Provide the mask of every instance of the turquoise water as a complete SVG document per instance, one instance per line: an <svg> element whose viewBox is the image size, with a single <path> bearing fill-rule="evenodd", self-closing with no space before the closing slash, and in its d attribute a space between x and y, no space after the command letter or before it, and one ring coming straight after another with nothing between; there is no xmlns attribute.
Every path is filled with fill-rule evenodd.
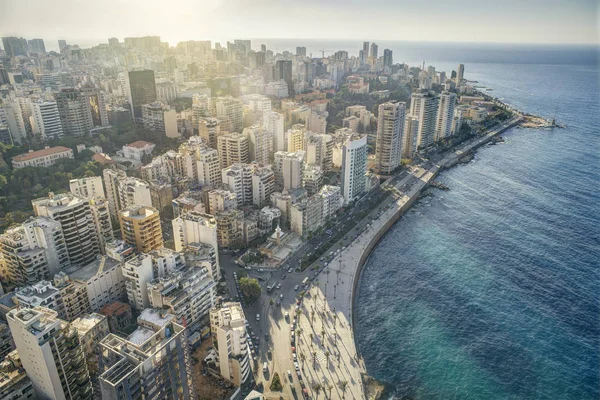
<svg viewBox="0 0 600 400"><path fill-rule="evenodd" d="M577 53L573 56L539 65L534 62L511 62L509 54L503 54L504 61L465 64L465 76L492 88L496 96L526 111L551 117L568 126L564 129L546 130L515 129L505 134L506 143L481 149L472 163L444 172L439 179L451 188L448 192L433 190L434 196L421 201L387 233L370 257L359 285L356 309L356 333L358 346L370 374L390 385L393 398L412 399L599 399L600 273L600 190L600 150L598 66L595 55Z"/></svg>

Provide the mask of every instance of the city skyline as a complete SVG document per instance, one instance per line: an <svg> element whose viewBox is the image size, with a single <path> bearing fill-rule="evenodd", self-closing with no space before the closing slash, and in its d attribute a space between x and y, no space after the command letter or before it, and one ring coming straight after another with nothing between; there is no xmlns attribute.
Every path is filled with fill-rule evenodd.
<svg viewBox="0 0 600 400"><path fill-rule="evenodd" d="M236 0L232 1L214 0L203 2L201 10L193 11L198 6L191 0L181 0L166 15L159 3L115 0L92 4L80 4L72 0L60 0L51 4L37 0L6 0L0 7L1 36L18 36L41 37L46 41L49 50L55 49L57 39L75 41L84 47L106 41L109 36L119 37L157 35L172 45L185 40L208 40L225 42L236 37L275 39L293 38L299 35L282 34L298 23L297 15L311 16L310 33L304 34L305 38L394 40L438 42L581 44L597 44L599 36L597 22L598 8L595 1L585 0L570 2L559 0L548 2L537 1L525 2L510 1L500 3L465 1L452 5L436 0L429 5L430 13L418 5L406 2L390 2L386 0L371 2L358 1L348 4L338 1L322 4L313 0L296 4L266 0ZM94 15L95 24L89 24L89 15ZM463 11L468 10L469 20L464 20ZM347 29L348 25L354 27L350 33ZM37 13L28 13L32 9L37 9ZM370 19L365 19L365 8ZM370 23L376 18L377 24Z"/></svg>

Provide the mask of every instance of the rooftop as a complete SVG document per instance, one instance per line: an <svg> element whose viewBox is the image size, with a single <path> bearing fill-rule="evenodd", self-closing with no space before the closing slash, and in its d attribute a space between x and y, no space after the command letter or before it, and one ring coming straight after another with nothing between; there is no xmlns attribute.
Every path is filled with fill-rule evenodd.
<svg viewBox="0 0 600 400"><path fill-rule="evenodd" d="M154 144L153 143L141 140L139 140L132 143L124 145L130 147L141 149L147 146L154 146Z"/></svg>
<svg viewBox="0 0 600 400"><path fill-rule="evenodd" d="M109 257L102 256L97 258L94 262L82 267L72 266L64 270L71 280L88 281L99 273L110 270L119 266L120 262Z"/></svg>
<svg viewBox="0 0 600 400"><path fill-rule="evenodd" d="M130 342L138 346L142 345L145 342L152 337L155 333L155 332L146 328L142 327L139 327L126 339Z"/></svg>
<svg viewBox="0 0 600 400"><path fill-rule="evenodd" d="M12 161L17 161L19 162L26 161L54 154L62 153L68 151L72 151L71 149L63 146L54 146L56 147L51 147L36 151L31 151L28 153L23 154L13 157Z"/></svg>

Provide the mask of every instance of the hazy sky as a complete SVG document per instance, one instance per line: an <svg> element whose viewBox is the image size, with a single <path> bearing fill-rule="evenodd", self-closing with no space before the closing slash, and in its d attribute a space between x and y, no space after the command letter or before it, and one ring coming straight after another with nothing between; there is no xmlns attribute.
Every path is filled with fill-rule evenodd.
<svg viewBox="0 0 600 400"><path fill-rule="evenodd" d="M56 39L63 38L73 42L107 41L107 37L157 35L174 46L179 40L204 39L223 41L239 38L318 38L382 40L497 42L546 43L600 43L598 0L303 0L45 0L0 0L0 36L17 35L28 38L41 37L48 41L47 48L56 48Z"/></svg>

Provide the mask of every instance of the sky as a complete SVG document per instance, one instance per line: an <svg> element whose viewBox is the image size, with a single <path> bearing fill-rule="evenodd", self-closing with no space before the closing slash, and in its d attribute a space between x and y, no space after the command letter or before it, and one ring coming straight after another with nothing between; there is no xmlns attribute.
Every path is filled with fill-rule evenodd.
<svg viewBox="0 0 600 400"><path fill-rule="evenodd" d="M70 43L89 44L107 42L107 37L118 37L156 35L171 45L184 40L209 40L225 42L237 38L312 38L456 42L545 43L600 43L600 13L599 0L320 0L41 0L0 0L0 36L11 35L45 39L47 50L56 49L56 39L66 39Z"/></svg>

